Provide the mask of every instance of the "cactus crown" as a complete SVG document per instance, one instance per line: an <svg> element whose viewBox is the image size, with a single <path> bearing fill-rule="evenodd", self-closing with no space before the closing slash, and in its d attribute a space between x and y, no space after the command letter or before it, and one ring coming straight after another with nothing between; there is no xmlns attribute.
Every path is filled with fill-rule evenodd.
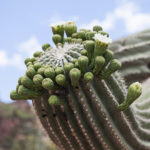
<svg viewBox="0 0 150 150"><path fill-rule="evenodd" d="M113 52L107 48L110 43L111 43L111 39L109 38L109 34L103 31L102 32L102 27L98 26L93 26L93 31L84 29L77 31L77 27L74 22L68 22L64 25L58 25L52 26L52 30L53 34L52 38L54 43L55 43L56 47L52 47L47 43L42 46L43 51L38 51L33 54L33 58L28 58L24 61L27 67L26 73L23 77L19 78L18 84L16 90L12 91L10 95L11 99L16 100L29 99L33 99L37 97L42 95L45 90L51 91L51 94L56 95L49 99L51 105L54 103L50 101L60 100L60 99L57 93L61 91L66 91L69 84L74 87L78 87L78 83L79 83L81 79L84 83L90 82L95 76L101 79L106 79L113 73L121 68L121 63L117 59L113 59ZM59 102L54 104L63 104ZM64 33L66 33L66 37L64 37ZM119 107L120 111L125 109L122 109ZM58 96L57 99L55 96ZM55 97L55 100L52 98Z"/></svg>

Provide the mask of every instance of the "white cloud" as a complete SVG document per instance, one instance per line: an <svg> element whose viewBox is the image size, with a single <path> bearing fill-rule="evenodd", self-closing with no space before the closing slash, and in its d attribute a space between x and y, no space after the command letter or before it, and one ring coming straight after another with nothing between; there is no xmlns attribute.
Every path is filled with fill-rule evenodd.
<svg viewBox="0 0 150 150"><path fill-rule="evenodd" d="M41 50L41 46L38 41L36 37L32 37L30 38L26 41L23 42L19 44L18 49L20 49L15 52L17 53L15 53L10 56L7 52L7 50L0 50L0 67L15 67L19 69L24 70L25 68L24 61L25 57L31 57L35 51Z"/></svg>
<svg viewBox="0 0 150 150"><path fill-rule="evenodd" d="M31 57L35 51L40 51L41 50L41 46L36 37L32 36L32 37L28 39L28 40L21 43L20 43L19 47L19 51L22 52L26 53L27 55L27 57Z"/></svg>
<svg viewBox="0 0 150 150"><path fill-rule="evenodd" d="M16 53L11 56L8 56L7 51L5 50L0 50L0 67L6 67L11 66L16 67L20 69L24 69L25 68L23 60L21 55Z"/></svg>
<svg viewBox="0 0 150 150"><path fill-rule="evenodd" d="M150 28L150 13L145 13L141 12L140 8L136 3L127 1L124 1L121 3L111 12L106 13L105 18L102 20L95 19L91 21L91 22L87 24L83 24L81 27L92 29L93 26L98 24L102 26L106 31L111 30L117 27L117 22L123 22L125 29L127 33L132 33L137 31L147 29L145 28Z"/></svg>

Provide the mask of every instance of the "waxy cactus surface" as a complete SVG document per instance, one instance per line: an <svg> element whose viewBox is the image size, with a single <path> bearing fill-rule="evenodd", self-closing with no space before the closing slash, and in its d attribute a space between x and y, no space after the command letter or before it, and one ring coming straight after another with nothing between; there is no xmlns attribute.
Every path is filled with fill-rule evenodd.
<svg viewBox="0 0 150 150"><path fill-rule="evenodd" d="M121 63L119 58L115 57L113 52L108 47L111 42L111 40L108 33L104 32L101 26L94 26L92 32L91 30L83 29L77 30L77 27L74 22L68 22L64 25L56 25L52 26L52 30L53 34L52 39L55 44L55 47L51 47L49 43L42 45L43 52L39 51L34 53L32 58L27 58L25 62L27 70L24 76L19 78L16 89L9 94L12 100L24 100L31 99L36 112L42 124L52 141L62 150L150 150L150 128L149 124L150 116L147 112L148 107L147 106L148 101L137 101L142 92L141 84L137 82L131 84L128 89L123 79L118 71L121 67ZM134 105L135 102L136 101L136 109Z"/></svg>

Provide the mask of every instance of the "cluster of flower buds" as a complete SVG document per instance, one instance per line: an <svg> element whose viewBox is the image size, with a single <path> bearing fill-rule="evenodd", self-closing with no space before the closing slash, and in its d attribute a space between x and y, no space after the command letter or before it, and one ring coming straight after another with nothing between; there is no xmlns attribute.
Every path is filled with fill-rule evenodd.
<svg viewBox="0 0 150 150"><path fill-rule="evenodd" d="M38 51L33 54L33 58L28 58L24 61L27 67L26 74L22 77L19 78L18 84L16 90L12 91L10 95L12 99L16 100L25 99L33 99L43 94L45 90L49 90L52 94L49 99L49 103L55 105L62 104L63 99L59 97L56 93L62 90L67 90L68 84L74 87L78 87L79 83L82 82L86 83L89 82L96 76L101 79L106 79L113 73L121 68L121 63L117 59L113 59L113 52L107 48L111 41L108 33L104 32L101 26L94 26L92 31L85 29L81 29L77 32L77 27L74 22L68 22L64 25L52 25L52 30L53 34L52 39L56 46L56 48L52 48L48 43L42 46L43 51ZM55 63L56 59L60 63Z"/></svg>

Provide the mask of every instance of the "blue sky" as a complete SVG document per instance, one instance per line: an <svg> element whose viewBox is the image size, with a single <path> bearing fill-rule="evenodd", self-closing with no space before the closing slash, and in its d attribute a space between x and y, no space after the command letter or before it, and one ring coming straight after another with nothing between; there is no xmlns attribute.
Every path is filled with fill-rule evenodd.
<svg viewBox="0 0 150 150"><path fill-rule="evenodd" d="M31 56L34 51L41 50L41 45L48 42L52 44L51 38L52 34L49 25L54 23L58 23L64 21L69 21L74 20L80 28L90 28L96 24L100 24L104 29L106 31L110 33L110 37L114 40L129 34L149 28L150 28L150 10L149 8L150 4L150 0L107 0L103 1L99 0L71 0L58 0L54 1L50 0L21 0L6 0L4 1L0 0L0 62L0 100L6 102L11 102L9 95L11 90L15 89L17 83L18 77L23 76L25 71L24 58Z"/></svg>

